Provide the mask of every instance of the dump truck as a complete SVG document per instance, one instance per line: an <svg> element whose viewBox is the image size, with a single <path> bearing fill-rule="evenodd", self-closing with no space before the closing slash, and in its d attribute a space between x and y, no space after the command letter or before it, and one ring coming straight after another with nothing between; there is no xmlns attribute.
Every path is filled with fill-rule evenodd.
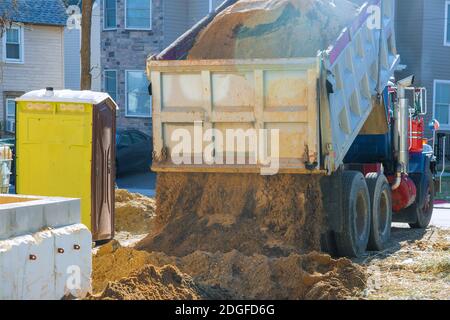
<svg viewBox="0 0 450 320"><path fill-rule="evenodd" d="M413 88L414 76L398 81L392 80L401 60L396 48L394 22L395 0L370 0L363 5L355 19L328 48L311 57L260 59L221 59L185 60L200 32L221 12L237 1L226 1L161 53L148 58L147 73L151 84L149 90L152 96L154 149L152 170L159 175L193 174L216 175L286 175L303 176L305 180L319 175L324 217L320 240L322 249L336 256L359 256L368 250L381 250L388 244L392 221L407 222L414 228L424 228L429 224L433 210L434 184L433 149L423 143L426 93L424 88ZM373 18L369 9L375 6L381 9L381 24L376 29L368 22ZM234 202L227 190L218 190L223 202ZM165 198L166 206L175 205L178 199L174 196ZM228 142L229 132L232 140L242 138L240 143ZM184 136L193 136L192 142L184 142ZM185 193L197 194L187 187Z"/></svg>

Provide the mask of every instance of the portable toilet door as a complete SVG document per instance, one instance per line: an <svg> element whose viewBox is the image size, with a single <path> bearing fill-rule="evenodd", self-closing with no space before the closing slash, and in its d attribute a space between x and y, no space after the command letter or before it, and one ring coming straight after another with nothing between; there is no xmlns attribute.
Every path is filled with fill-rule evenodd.
<svg viewBox="0 0 450 320"><path fill-rule="evenodd" d="M115 166L116 114L117 106L108 94L89 91L54 90L50 89L44 90L32 91L17 99L16 122L16 192L19 194L81 198L81 221L91 230L94 241L107 240L114 238L114 212Z"/></svg>
<svg viewBox="0 0 450 320"><path fill-rule="evenodd" d="M94 178L91 185L92 193L91 206L94 213L92 216L92 231L94 239L99 240L103 240L112 239L114 235L114 211L115 203L114 199L115 187L115 158L116 136L116 108L112 107L106 100L94 107L93 116L93 136L92 175Z"/></svg>

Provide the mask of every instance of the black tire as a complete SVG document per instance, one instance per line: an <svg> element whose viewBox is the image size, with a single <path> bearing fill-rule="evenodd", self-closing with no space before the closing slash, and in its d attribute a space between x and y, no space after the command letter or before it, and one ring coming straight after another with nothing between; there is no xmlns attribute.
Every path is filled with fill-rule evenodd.
<svg viewBox="0 0 450 320"><path fill-rule="evenodd" d="M344 171L342 178L342 208L343 220L342 231L335 234L337 251L340 256L354 257L358 257L365 253L369 239L371 215L369 191L364 177L362 173L355 171Z"/></svg>
<svg viewBox="0 0 450 320"><path fill-rule="evenodd" d="M390 186L386 178L383 174L373 173L366 174L366 180L369 191L371 206L371 210L372 216L371 220L370 233L368 245L368 250L375 251L379 251L385 249L387 244L389 241L391 233L392 215L392 195Z"/></svg>
<svg viewBox="0 0 450 320"><path fill-rule="evenodd" d="M427 170L425 174L426 182L424 188L425 188L424 197L421 199L417 198L413 205L409 208L407 210L413 213L417 221L413 223L409 223L410 227L414 229L423 229L428 227L430 223L432 216L433 211L434 195L434 183L431 171Z"/></svg>

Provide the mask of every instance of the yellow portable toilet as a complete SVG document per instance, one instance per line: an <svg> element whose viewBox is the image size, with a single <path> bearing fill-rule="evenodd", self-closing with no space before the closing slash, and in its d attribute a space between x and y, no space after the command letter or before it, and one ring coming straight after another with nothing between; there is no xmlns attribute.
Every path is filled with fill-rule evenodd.
<svg viewBox="0 0 450 320"><path fill-rule="evenodd" d="M94 241L111 239L114 235L114 205L115 171L116 114L117 106L108 94L89 91L55 90L48 88L44 90L33 91L25 94L16 100L16 190L18 194L80 198L82 222L92 231Z"/></svg>

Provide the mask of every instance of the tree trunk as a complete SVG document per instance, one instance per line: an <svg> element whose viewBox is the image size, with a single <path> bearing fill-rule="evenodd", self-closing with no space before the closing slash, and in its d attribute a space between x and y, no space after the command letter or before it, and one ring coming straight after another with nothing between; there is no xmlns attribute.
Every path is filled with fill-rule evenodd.
<svg viewBox="0 0 450 320"><path fill-rule="evenodd" d="M92 10L93 4L93 0L82 0L82 10L81 33L81 77L80 90L91 90L91 32Z"/></svg>

